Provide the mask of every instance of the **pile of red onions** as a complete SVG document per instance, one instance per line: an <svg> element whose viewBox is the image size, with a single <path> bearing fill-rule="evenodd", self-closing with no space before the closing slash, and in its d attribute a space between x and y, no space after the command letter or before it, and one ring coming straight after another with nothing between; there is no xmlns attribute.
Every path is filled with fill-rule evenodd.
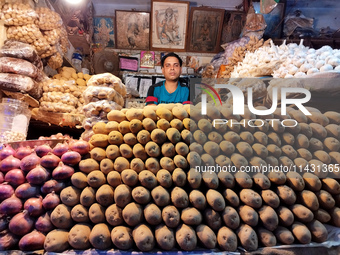
<svg viewBox="0 0 340 255"><path fill-rule="evenodd" d="M54 229L54 227L49 217L50 213L60 202L59 194L74 173L78 163L90 150L88 142L81 140L70 140L67 142L59 143L52 148L48 143L31 148L32 147L20 147L15 150L8 144L0 151L0 250L7 250L19 246L20 250L27 251L39 250L44 248L43 246L46 234Z"/></svg>

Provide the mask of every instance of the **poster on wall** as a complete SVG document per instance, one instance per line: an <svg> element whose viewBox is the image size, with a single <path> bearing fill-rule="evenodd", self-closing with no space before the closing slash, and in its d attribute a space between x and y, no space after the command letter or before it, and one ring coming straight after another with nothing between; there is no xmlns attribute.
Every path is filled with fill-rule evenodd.
<svg viewBox="0 0 340 255"><path fill-rule="evenodd" d="M100 44L102 48L109 47L115 47L115 43L114 24L114 19L110 17L94 17L93 21L94 23L94 36L93 34L95 44Z"/></svg>
<svg viewBox="0 0 340 255"><path fill-rule="evenodd" d="M154 67L155 57L155 52L151 51L141 51L140 60L140 67L143 68L152 68Z"/></svg>

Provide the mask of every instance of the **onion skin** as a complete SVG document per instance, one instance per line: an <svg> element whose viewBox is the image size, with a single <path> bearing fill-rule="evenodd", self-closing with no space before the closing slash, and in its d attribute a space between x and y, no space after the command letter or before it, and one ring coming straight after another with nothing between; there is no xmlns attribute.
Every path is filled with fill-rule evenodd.
<svg viewBox="0 0 340 255"><path fill-rule="evenodd" d="M39 217L35 223L35 229L43 233L47 233L51 231L55 228L50 219L50 217L48 213L47 212L45 213Z"/></svg>
<svg viewBox="0 0 340 255"><path fill-rule="evenodd" d="M33 231L25 235L20 239L19 244L19 249L23 251L29 251L42 250L44 247L45 235L42 233L36 230L33 230Z"/></svg>
<svg viewBox="0 0 340 255"><path fill-rule="evenodd" d="M2 172L0 172L0 184L4 182L4 176Z"/></svg>
<svg viewBox="0 0 340 255"><path fill-rule="evenodd" d="M51 193L54 192L59 193L62 189L66 187L66 184L63 182L62 182L55 180L51 179L51 180L46 181L41 188L41 192L45 194Z"/></svg>
<svg viewBox="0 0 340 255"><path fill-rule="evenodd" d="M31 217L29 215L27 211L24 211L17 214L10 220L9 225L9 229L12 233L16 235L23 236L31 231L33 231L32 230L34 226L34 219Z"/></svg>
<svg viewBox="0 0 340 255"><path fill-rule="evenodd" d="M49 146L51 145L45 144L44 145L40 145L36 147L35 148L34 150L39 157L43 157L43 156L47 155L47 154L52 152L52 148Z"/></svg>
<svg viewBox="0 0 340 255"><path fill-rule="evenodd" d="M20 163L21 163L20 159L16 158L12 155L11 155L7 157L0 162L0 171L4 172L4 173L9 171L13 169L18 169L20 167Z"/></svg>
<svg viewBox="0 0 340 255"><path fill-rule="evenodd" d="M27 210L30 216L37 217L43 214L44 212L44 208L42 204L42 200L43 200L41 196L39 198L35 198L33 197L26 200L24 204L24 210Z"/></svg>
<svg viewBox="0 0 340 255"><path fill-rule="evenodd" d="M8 215L10 216L14 215L18 213L22 210L23 206L23 204L21 200L14 195L9 198L8 198L1 202L0 207L0 214L4 215Z"/></svg>
<svg viewBox="0 0 340 255"><path fill-rule="evenodd" d="M62 155L61 160L64 164L69 165L74 165L78 164L81 160L81 154L75 151L69 151Z"/></svg>
<svg viewBox="0 0 340 255"><path fill-rule="evenodd" d="M8 229L9 219L6 215L2 215L0 218L0 232L1 232L7 229L7 227Z"/></svg>
<svg viewBox="0 0 340 255"><path fill-rule="evenodd" d="M11 185L15 187L16 187L26 182L25 176L23 171L19 169L13 169L9 171L5 174L5 182L7 182Z"/></svg>
<svg viewBox="0 0 340 255"><path fill-rule="evenodd" d="M2 160L11 155L14 155L15 154L15 150L9 145L6 145L5 148L3 148L0 152L0 160Z"/></svg>
<svg viewBox="0 0 340 255"><path fill-rule="evenodd" d="M1 185L0 183L0 201L2 201L10 197L14 194L14 190L12 186L6 183L2 183Z"/></svg>
<svg viewBox="0 0 340 255"><path fill-rule="evenodd" d="M48 153L48 154L42 157L40 163L40 165L46 168L53 169L58 166L58 165L61 160L60 158L52 153Z"/></svg>
<svg viewBox="0 0 340 255"><path fill-rule="evenodd" d="M20 165L20 169L26 172L28 172L34 168L38 165L40 164L41 158L38 156L37 156L36 152L34 152L29 155L28 155L22 159Z"/></svg>
<svg viewBox="0 0 340 255"><path fill-rule="evenodd" d="M15 157L21 160L22 159L27 156L31 154L33 150L32 151L31 147L27 146L26 147L20 146L22 147L19 147L16 151L14 155Z"/></svg>
<svg viewBox="0 0 340 255"><path fill-rule="evenodd" d="M19 238L15 235L9 231L7 230L3 230L5 231L0 232L0 250L8 250L12 248L18 244L19 240Z"/></svg>
<svg viewBox="0 0 340 255"><path fill-rule="evenodd" d="M28 198L37 196L40 192L40 190L39 186L35 186L30 184L31 183L26 183L22 184L15 189L15 196L22 199L26 199Z"/></svg>
<svg viewBox="0 0 340 255"><path fill-rule="evenodd" d="M27 178L28 183L35 185L41 185L50 177L50 173L43 167L39 165L33 169L26 175L26 180Z"/></svg>
<svg viewBox="0 0 340 255"><path fill-rule="evenodd" d="M48 194L47 194L45 198L42 200L42 204L45 209L48 210L54 209L56 207L60 204L60 199L58 195L53 192Z"/></svg>
<svg viewBox="0 0 340 255"><path fill-rule="evenodd" d="M63 162L60 162L58 166L52 171L52 178L58 180L64 180L70 178L74 173L75 171L73 170L75 169L70 166L65 165Z"/></svg>
<svg viewBox="0 0 340 255"><path fill-rule="evenodd" d="M52 153L59 157L60 157L69 150L69 146L66 142L64 143L59 143L53 148Z"/></svg>
<svg viewBox="0 0 340 255"><path fill-rule="evenodd" d="M70 150L77 152L82 155L89 153L90 149L90 144L86 141L81 139L73 142L71 142L69 146Z"/></svg>

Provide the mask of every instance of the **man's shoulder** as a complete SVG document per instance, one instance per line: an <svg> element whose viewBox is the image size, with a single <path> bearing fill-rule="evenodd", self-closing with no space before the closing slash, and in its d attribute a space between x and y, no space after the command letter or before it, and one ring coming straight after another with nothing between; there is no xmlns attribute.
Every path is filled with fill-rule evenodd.
<svg viewBox="0 0 340 255"><path fill-rule="evenodd" d="M156 83L151 86L152 87L157 88L155 87L160 87L164 85L164 83L165 82L161 81L157 83Z"/></svg>

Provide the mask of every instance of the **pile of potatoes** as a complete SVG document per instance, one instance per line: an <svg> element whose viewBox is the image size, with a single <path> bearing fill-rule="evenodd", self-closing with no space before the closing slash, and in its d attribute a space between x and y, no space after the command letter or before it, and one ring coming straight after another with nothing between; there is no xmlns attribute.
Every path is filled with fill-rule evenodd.
<svg viewBox="0 0 340 255"><path fill-rule="evenodd" d="M306 172L307 166L325 164L334 168L340 164L340 114L335 112L321 113L315 109L308 117L289 107L287 115L254 116L247 108L243 116L232 115L232 110L225 106L218 108L208 106L206 117L200 115L200 106L177 105L169 104L135 109L112 110L107 116L108 123L98 122L93 127L94 134L89 141L91 146L90 157L79 162L79 170L71 178L72 185L61 191L60 196L62 202L51 214L52 222L56 228L46 236L45 251L59 252L69 248L85 250L92 247L103 250L114 248L121 249L137 249L142 251L179 249L190 251L199 246L209 249L217 248L227 251L235 251L239 246L251 252L261 247L298 243L325 242L328 235L325 223L340 227L340 187L335 174L330 178L327 174ZM196 166L236 166L238 170L243 166L287 166L292 165L303 166L303 171L261 173L197 171ZM267 121L260 127L224 124L212 126L212 119L248 119L286 119L293 118L299 122L296 127L285 127L277 122L272 125Z"/></svg>

